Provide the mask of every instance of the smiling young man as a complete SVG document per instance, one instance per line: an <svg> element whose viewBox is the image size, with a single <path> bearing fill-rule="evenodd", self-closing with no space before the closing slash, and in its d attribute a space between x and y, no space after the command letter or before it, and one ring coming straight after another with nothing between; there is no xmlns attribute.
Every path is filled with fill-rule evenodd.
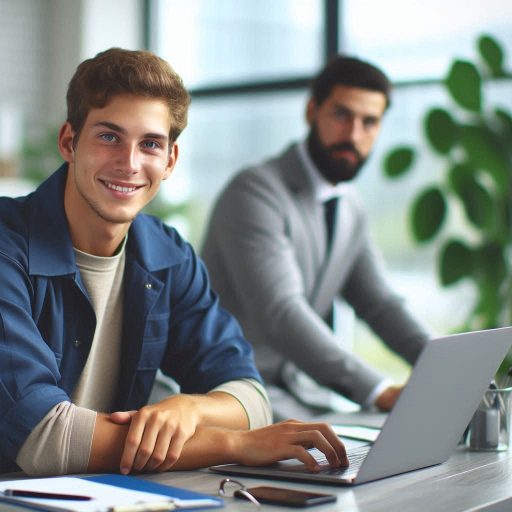
<svg viewBox="0 0 512 512"><path fill-rule="evenodd" d="M179 77L165 61L148 52L111 49L81 63L67 88L68 119L59 132L58 146L65 163L33 193L20 199L0 198L0 471L22 470L33 475L110 471L158 471L199 467L226 462L264 464L285 457L300 457L313 470L317 464L304 447L318 446L334 467L346 463L344 447L327 425L291 421L269 426L271 415L267 397L249 347L236 322L220 305L210 289L204 266L175 230L154 218L138 213L156 196L162 181L170 177L178 156L177 136L185 128L189 97ZM158 368L181 385L181 393L147 406L148 399Z"/></svg>
<svg viewBox="0 0 512 512"><path fill-rule="evenodd" d="M394 404L401 390L353 353L343 347L332 328L333 300L338 298L346 301L389 347L412 364L428 338L426 330L415 320L387 285L368 235L365 211L352 180L357 176L369 155L379 133L383 116L389 104L390 84L386 76L373 65L355 58L340 56L331 61L313 80L306 112L310 132L304 141L294 144L278 157L239 173L227 186L214 207L202 254L222 304L236 316L255 350L256 362L266 382L273 385L274 411L276 418L286 416L300 405L312 405L302 413L316 415L319 407L331 407L329 392L334 391L364 406L374 405L388 411ZM303 371L318 385L306 390L304 385L312 380L301 377Z"/></svg>

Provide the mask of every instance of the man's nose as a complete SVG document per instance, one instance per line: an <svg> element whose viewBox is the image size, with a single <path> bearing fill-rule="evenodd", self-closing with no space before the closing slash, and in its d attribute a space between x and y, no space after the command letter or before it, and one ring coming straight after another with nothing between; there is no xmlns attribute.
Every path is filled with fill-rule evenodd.
<svg viewBox="0 0 512 512"><path fill-rule="evenodd" d="M348 124L346 134L349 141L355 144L361 141L364 136L364 126L362 120L355 117L350 120Z"/></svg>
<svg viewBox="0 0 512 512"><path fill-rule="evenodd" d="M133 143L134 144L127 144L123 146L119 153L117 162L117 169L121 172L128 174L131 174L139 172L141 167L141 155L137 144Z"/></svg>

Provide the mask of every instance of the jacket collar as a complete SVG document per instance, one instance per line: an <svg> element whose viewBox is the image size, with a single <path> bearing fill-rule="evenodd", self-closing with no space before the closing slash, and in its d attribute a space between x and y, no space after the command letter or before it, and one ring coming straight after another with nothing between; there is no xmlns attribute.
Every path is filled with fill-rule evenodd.
<svg viewBox="0 0 512 512"><path fill-rule="evenodd" d="M303 161L299 153L298 144L292 144L278 160L280 166L282 170L283 179L294 193L302 195L306 197L310 200L314 199L313 189L310 178Z"/></svg>
<svg viewBox="0 0 512 512"><path fill-rule="evenodd" d="M76 266L75 257L64 207L64 191L67 174L67 164L63 164L60 168L39 186L32 196L33 207L31 211L28 240L29 250L29 275L53 276L74 274L78 271ZM127 257L134 257L142 267L149 271L154 271L170 267L183 261L186 257L183 250L177 249L180 239L174 230L164 225L155 219L140 213L133 222L129 229L127 249Z"/></svg>

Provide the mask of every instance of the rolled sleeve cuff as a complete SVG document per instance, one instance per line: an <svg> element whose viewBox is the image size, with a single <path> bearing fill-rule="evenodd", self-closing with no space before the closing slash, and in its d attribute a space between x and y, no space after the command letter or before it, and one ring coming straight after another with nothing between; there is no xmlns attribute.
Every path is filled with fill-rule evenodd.
<svg viewBox="0 0 512 512"><path fill-rule="evenodd" d="M52 408L33 430L23 444L16 459L18 465L26 474L35 476L56 475L74 473L83 473L87 471L96 417L96 412L76 406L66 401L58 404Z"/></svg>
<svg viewBox="0 0 512 512"><path fill-rule="evenodd" d="M374 405L377 399L381 394L384 390L394 384L390 379L384 379L374 387L363 403L363 407L370 407Z"/></svg>
<svg viewBox="0 0 512 512"><path fill-rule="evenodd" d="M223 392L231 395L239 401L244 409L247 415L249 423L249 429L254 429L266 426L272 424L272 415L270 403L265 389L262 384L254 379L242 379L225 382L210 391Z"/></svg>

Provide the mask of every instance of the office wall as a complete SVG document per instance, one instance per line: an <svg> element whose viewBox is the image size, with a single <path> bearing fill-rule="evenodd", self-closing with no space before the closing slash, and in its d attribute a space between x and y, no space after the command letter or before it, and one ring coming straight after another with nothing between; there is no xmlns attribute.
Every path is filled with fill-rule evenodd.
<svg viewBox="0 0 512 512"><path fill-rule="evenodd" d="M12 159L12 152L19 152L22 142L37 143L65 119L65 95L68 82L79 62L108 47L117 46L135 49L141 47L143 30L141 22L143 1L137 0L0 0L0 66L2 77L0 84L0 160L7 158Z"/></svg>

